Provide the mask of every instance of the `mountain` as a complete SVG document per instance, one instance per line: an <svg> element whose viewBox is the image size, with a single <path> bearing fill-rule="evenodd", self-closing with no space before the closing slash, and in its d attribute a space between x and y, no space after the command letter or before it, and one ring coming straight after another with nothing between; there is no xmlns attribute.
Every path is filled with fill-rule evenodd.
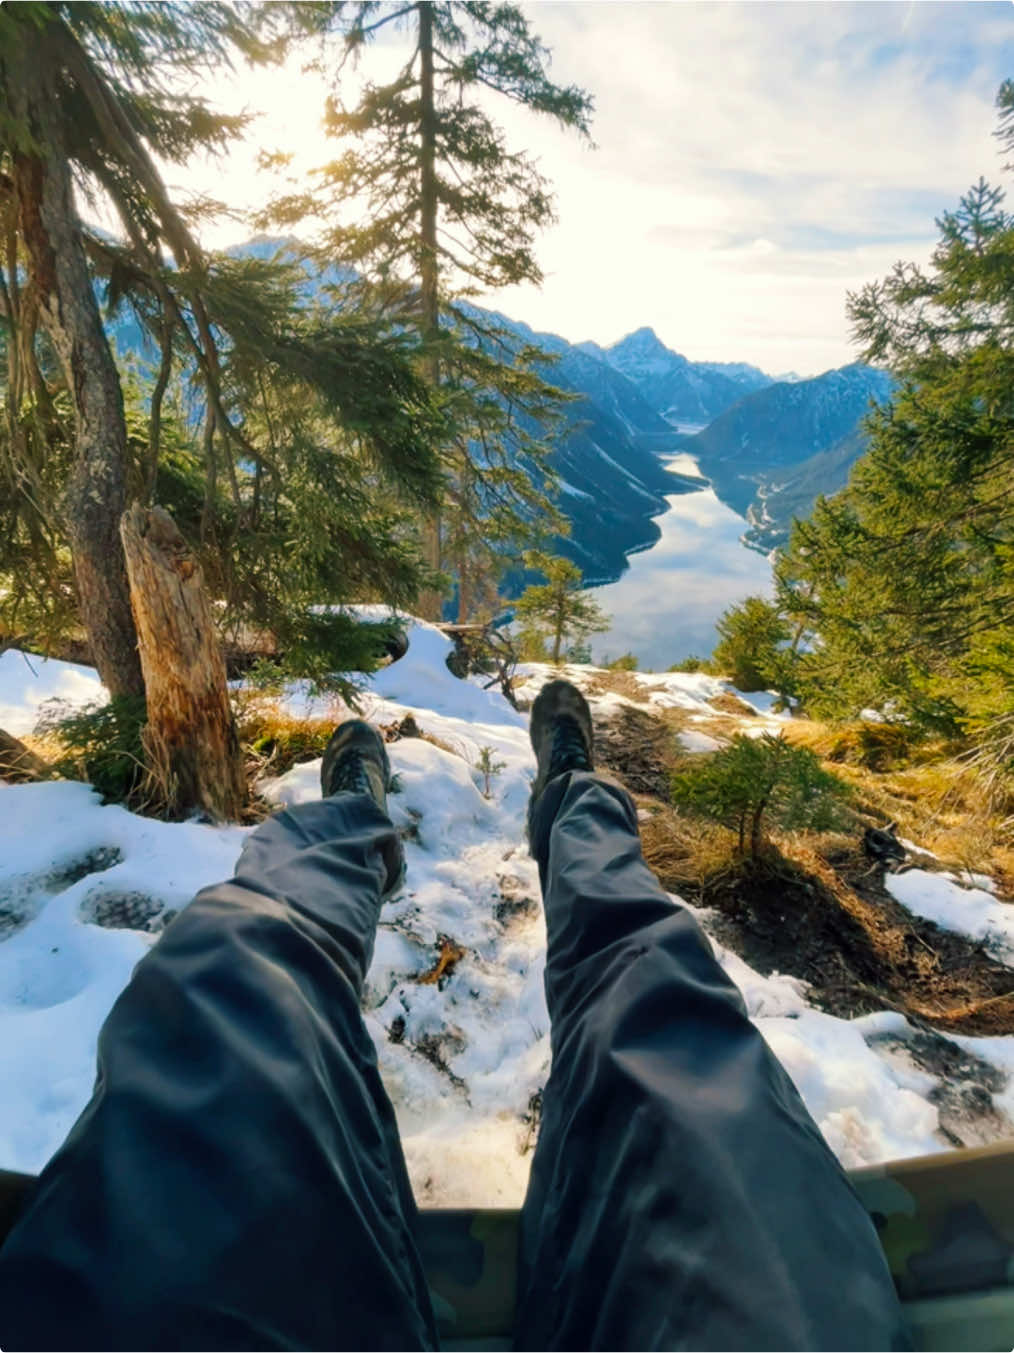
<svg viewBox="0 0 1014 1353"><path fill-rule="evenodd" d="M517 348L534 344L547 354L540 374L574 398L565 406L563 430L556 435L549 463L561 479L560 507L570 522L570 533L556 542L555 548L577 562L589 584L616 580L627 566L627 554L653 545L661 535L654 519L666 511L666 495L698 489L705 482L696 477L669 473L656 453L677 448L679 437L632 382L607 361L552 334L535 333L529 326L492 312L466 306L486 325L494 324L517 338ZM129 365L157 361L157 354L128 309L106 323L120 359ZM260 237L228 250L230 256L266 259L298 251L297 240ZM323 288L350 280L350 272L335 266L317 274L305 263L306 283L301 285L308 300L330 300ZM509 578L506 585L516 585L518 578Z"/></svg>
<svg viewBox="0 0 1014 1353"><path fill-rule="evenodd" d="M750 522L745 542L767 551L786 540L793 516L807 516L819 494L834 493L846 483L852 465L866 449L867 440L860 426L872 403L889 399L894 383L886 372L854 363L809 380L776 383L749 394L714 420L704 431L684 439L683 447L697 458L702 472L710 479L718 497Z"/></svg>
<svg viewBox="0 0 1014 1353"><path fill-rule="evenodd" d="M543 377L575 398L564 409L565 429L556 439L549 463L560 477L561 507L571 524L570 536L559 539L555 546L579 565L588 584L613 581L625 570L627 554L652 546L661 534L655 518L666 510L665 496L701 488L705 481L694 476L675 474L665 469L658 452L677 450L679 439L673 428L646 401L635 384L584 345L574 346L555 335L536 332L525 324L494 312L485 312L485 317L517 337L519 345L533 345L547 352L547 361L540 371Z"/></svg>
<svg viewBox="0 0 1014 1353"><path fill-rule="evenodd" d="M650 327L642 327L605 350L589 343L580 345L582 350L607 362L634 383L654 410L673 424L706 425L745 395L770 384L770 378L757 368L745 363L694 362L666 347Z"/></svg>

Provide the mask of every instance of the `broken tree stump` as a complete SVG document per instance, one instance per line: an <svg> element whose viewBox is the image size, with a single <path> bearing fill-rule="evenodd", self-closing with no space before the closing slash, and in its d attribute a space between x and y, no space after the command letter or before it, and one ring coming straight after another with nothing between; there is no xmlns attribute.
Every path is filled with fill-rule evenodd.
<svg viewBox="0 0 1014 1353"><path fill-rule="evenodd" d="M122 516L121 531L146 691L148 722L143 734L152 789L167 813L183 816L197 810L218 821L238 819L247 799L246 778L228 693L225 664L199 565L167 511L135 504Z"/></svg>

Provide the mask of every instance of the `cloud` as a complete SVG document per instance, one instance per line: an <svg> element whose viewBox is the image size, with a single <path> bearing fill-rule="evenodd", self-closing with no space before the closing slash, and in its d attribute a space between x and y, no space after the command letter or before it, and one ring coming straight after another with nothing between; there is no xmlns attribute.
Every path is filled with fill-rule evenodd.
<svg viewBox="0 0 1014 1353"><path fill-rule="evenodd" d="M547 121L490 96L488 108L504 127L510 145L528 149L557 188L559 221L537 243L546 279L542 289L514 288L489 298L498 308L539 328L606 343L644 323L688 357L754 361L769 369L821 370L854 359L845 312L845 293L886 272L897 258L927 258L935 236L934 221L981 174L1000 176L993 103L1014 35L1014 6L1006 4L613 3L547 3L523 6L552 53L552 75L561 82L581 84L595 95L594 149ZM291 67L218 82L214 91L224 104L265 109L252 139L223 162L191 165L173 181L253 205L266 195L254 166L257 146L297 149L296 174L331 154L318 129L324 84ZM360 74L382 76L404 57L405 37L392 33L365 56ZM243 233L227 223L209 240L231 243Z"/></svg>

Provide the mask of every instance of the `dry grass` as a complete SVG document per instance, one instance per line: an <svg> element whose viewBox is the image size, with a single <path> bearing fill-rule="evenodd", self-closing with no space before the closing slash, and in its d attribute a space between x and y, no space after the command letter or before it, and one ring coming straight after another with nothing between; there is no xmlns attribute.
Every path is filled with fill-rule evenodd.
<svg viewBox="0 0 1014 1353"><path fill-rule="evenodd" d="M247 711L238 723L240 741L254 765L258 776L283 774L295 764L321 757L337 722L332 719L297 718L282 711L276 706L261 706L256 712Z"/></svg>
<svg viewBox="0 0 1014 1353"><path fill-rule="evenodd" d="M584 688L587 695L596 696L611 693L619 695L641 704L647 703L649 694L637 679L636 673L624 670L601 670L594 673Z"/></svg>
<svg viewBox="0 0 1014 1353"><path fill-rule="evenodd" d="M699 904L717 880L735 872L739 865L734 834L718 825L680 814L671 805L640 799L638 805L646 808L649 815L641 819L639 826L645 861L666 890L679 893L689 901Z"/></svg>
<svg viewBox="0 0 1014 1353"><path fill-rule="evenodd" d="M710 706L720 713L744 718L757 718L757 711L745 702L730 692L723 692L707 701Z"/></svg>
<svg viewBox="0 0 1014 1353"><path fill-rule="evenodd" d="M808 747L854 789L856 809L863 818L880 823L896 822L899 833L939 856L943 865L956 871L992 873L1008 896L1014 896L1014 838L972 767L955 759L952 745L942 742L911 743L906 729L890 731L887 725L850 725L837 729L806 720L786 723L785 734L794 744Z"/></svg>

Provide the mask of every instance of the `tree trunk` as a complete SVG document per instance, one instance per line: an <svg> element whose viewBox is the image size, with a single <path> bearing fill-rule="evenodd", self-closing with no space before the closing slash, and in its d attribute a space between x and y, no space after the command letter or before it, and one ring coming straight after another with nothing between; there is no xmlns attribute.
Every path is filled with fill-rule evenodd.
<svg viewBox="0 0 1014 1353"><path fill-rule="evenodd" d="M439 308L437 230L438 200L436 170L436 112L435 108L432 4L424 0L417 5L420 63L420 327L424 347L427 378L435 388L439 383L439 362L433 347L439 336ZM432 570L439 571L442 565L440 512L436 509L423 523L422 544L424 561ZM442 619L443 594L435 589L426 589L420 595L418 606L422 618L437 621Z"/></svg>
<svg viewBox="0 0 1014 1353"><path fill-rule="evenodd" d="M20 740L0 729L0 779L12 783L26 783L48 778L50 773L50 768Z"/></svg>
<svg viewBox="0 0 1014 1353"><path fill-rule="evenodd" d="M751 855L755 860L758 856L762 839L761 824L763 815L768 801L766 797L754 809L751 820Z"/></svg>
<svg viewBox="0 0 1014 1353"><path fill-rule="evenodd" d="M57 354L73 399L76 425L76 456L64 502L82 618L100 676L112 695L143 694L144 688L118 527L126 502L126 430L119 378L102 325L84 253L69 164L62 143L59 102L54 79L44 60L24 49L4 55L4 71L15 116L30 128L37 148L13 155L13 175L32 288L38 299L40 318Z"/></svg>
<svg viewBox="0 0 1014 1353"><path fill-rule="evenodd" d="M137 503L122 517L121 530L147 694L148 723L144 735L153 785L170 813L183 816L198 809L217 821L237 819L247 799L246 780L228 695L225 665L199 567L169 514L159 507L147 511Z"/></svg>

